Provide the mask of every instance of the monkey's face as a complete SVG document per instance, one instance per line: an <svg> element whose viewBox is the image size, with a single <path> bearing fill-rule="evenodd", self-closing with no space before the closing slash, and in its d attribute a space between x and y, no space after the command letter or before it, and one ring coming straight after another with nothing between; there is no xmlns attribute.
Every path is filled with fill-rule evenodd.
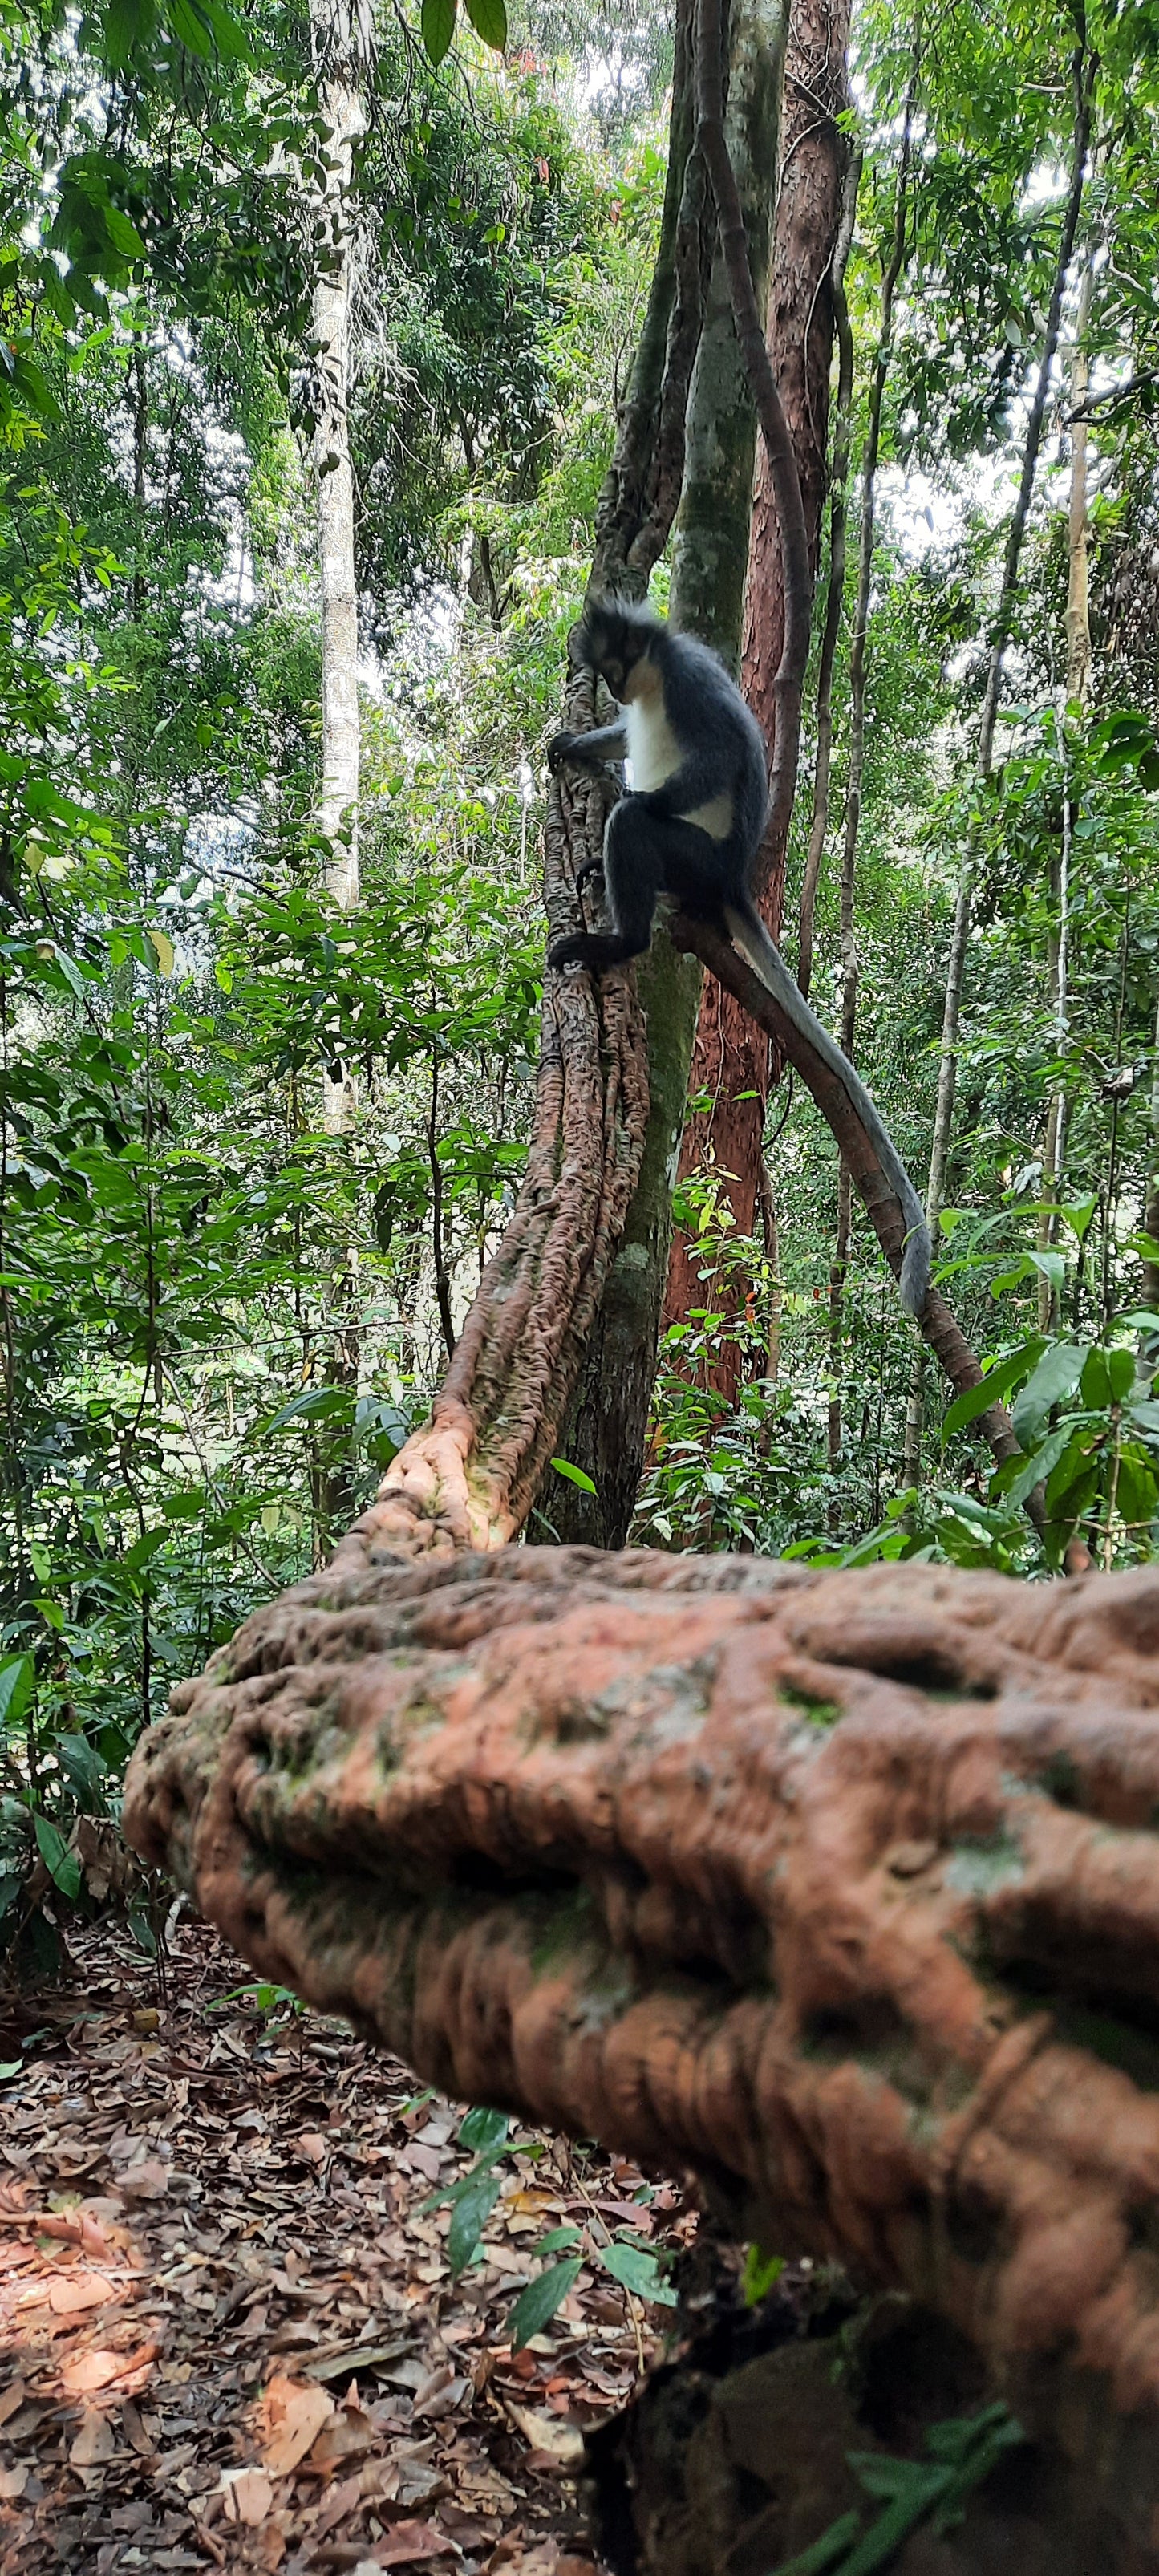
<svg viewBox="0 0 1159 2576"><path fill-rule="evenodd" d="M591 602L574 638L576 658L594 671L615 698L623 704L633 672L646 655L655 622L647 612L624 609L614 602L603 603Z"/></svg>

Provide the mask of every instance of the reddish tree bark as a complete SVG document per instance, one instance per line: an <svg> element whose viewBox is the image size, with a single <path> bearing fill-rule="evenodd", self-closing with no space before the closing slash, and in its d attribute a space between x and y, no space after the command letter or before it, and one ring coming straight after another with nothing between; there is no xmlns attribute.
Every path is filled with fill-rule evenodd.
<svg viewBox="0 0 1159 2576"><path fill-rule="evenodd" d="M835 119L847 103L848 0L828 11L821 0L793 0L786 82L782 160L765 341L789 425L801 488L811 575L816 576L825 493L830 371L834 323L828 276L840 221L848 147ZM729 992L713 980L705 985L690 1076L690 1092L712 1094L712 1108L688 1118L681 1151L680 1178L706 1166L716 1169L738 1234L753 1235L760 1199L761 1141L773 1063L768 1039ZM761 444L751 533L741 683L775 755L776 684L784 638L784 583L780 524L768 452ZM707 1295L700 1277L695 1238L674 1236L664 1314L665 1327L680 1321L697 1305L721 1302L735 1312L746 1294L747 1274L714 1283ZM783 905L788 813L772 816L762 856L761 908L774 938L779 938ZM728 1406L734 1404L743 1360L738 1344L727 1342L705 1380Z"/></svg>

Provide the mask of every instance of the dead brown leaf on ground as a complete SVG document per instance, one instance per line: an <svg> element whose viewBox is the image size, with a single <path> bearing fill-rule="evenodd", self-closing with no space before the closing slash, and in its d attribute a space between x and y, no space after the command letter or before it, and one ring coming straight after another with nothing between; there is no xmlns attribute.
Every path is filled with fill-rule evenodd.
<svg viewBox="0 0 1159 2576"><path fill-rule="evenodd" d="M659 2250L687 2243L697 2222L675 2187L597 2152L517 2129L497 2166L502 2185L476 2260L456 2282L448 2257L449 2205L429 2206L473 2161L458 2137L462 2115L336 2023L241 1993L238 1963L203 1925L181 1922L160 1993L155 1969L122 1933L104 1926L76 1939L76 1984L52 1999L22 2075L4 2087L0 2145L0 2348L10 2376L0 2395L0 2576L147 2576L219 2568L287 2576L428 2566L439 2576L594 2576L571 2477L583 2430L623 2402L660 2342L667 2315L622 2291L597 2262L617 2230ZM511 2350L511 2308L539 2267L538 2239L574 2227L583 2267L558 2313L524 2350Z"/></svg>

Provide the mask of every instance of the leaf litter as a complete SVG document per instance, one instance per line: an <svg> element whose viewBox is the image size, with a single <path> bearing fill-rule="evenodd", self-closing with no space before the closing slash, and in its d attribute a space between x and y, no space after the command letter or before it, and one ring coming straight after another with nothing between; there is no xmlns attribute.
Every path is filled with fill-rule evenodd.
<svg viewBox="0 0 1159 2576"><path fill-rule="evenodd" d="M168 2570L373 2571L431 2565L435 2576L594 2576L573 2480L585 2431L623 2403L661 2346L667 2321L655 2259L689 2246L697 2216L672 2182L650 2182L630 2163L445 2102L336 2021L298 2010L274 1988L237 1989L237 1963L207 1926L182 1917L173 1936L160 1998L155 1967L109 1924L73 1937L75 1984L37 2006L44 2017L19 2078L3 2086L0 2122L0 2576L168 2576Z"/></svg>

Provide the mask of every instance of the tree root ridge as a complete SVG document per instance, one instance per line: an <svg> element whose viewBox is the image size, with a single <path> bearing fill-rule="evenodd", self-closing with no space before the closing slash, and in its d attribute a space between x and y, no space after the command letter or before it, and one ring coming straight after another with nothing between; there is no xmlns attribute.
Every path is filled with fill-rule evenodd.
<svg viewBox="0 0 1159 2576"><path fill-rule="evenodd" d="M734 2226L772 2248L840 2259L859 2281L907 2290L993 2355L1060 2352L1107 2377L1122 2411L1159 2398L1159 1568L1038 1587L918 1565L833 1574L772 1561L536 1549L402 1561L369 1513L331 1565L252 1617L137 1748L128 1780L125 1828L147 1860L168 1865L254 1968L371 2031L432 2083L703 2178Z"/></svg>

